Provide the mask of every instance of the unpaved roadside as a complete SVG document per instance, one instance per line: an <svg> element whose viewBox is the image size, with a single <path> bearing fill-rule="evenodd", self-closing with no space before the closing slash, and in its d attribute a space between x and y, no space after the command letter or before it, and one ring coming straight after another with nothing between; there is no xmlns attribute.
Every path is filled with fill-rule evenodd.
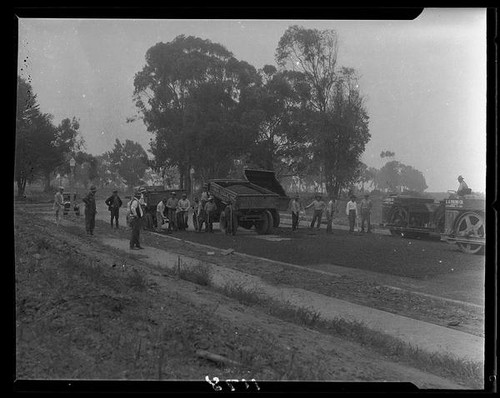
<svg viewBox="0 0 500 398"><path fill-rule="evenodd" d="M29 253L16 252L16 276L20 275L18 297L23 308L18 317L18 358L20 377L58 378L72 376L90 378L130 378L153 379L158 377L158 355L162 351L161 374L163 378L201 380L207 375L220 377L268 379L311 379L357 381L410 381L422 388L463 388L458 384L392 361L378 354L350 342L281 321L211 291L165 274L162 269L142 263L139 256L114 250L102 245L97 238L86 238L81 227L58 227L38 218L17 212L16 221L16 239L36 241L43 237L50 249L41 260L34 259L32 250L36 245L16 245ZM96 296L94 289L107 291L108 298L102 302L94 299L92 311L87 304L60 305L56 311L47 303L43 303L44 297L53 298L52 293L40 289L58 287L60 295L59 301L70 303L65 294L77 295L79 286L85 286L87 297ZM219 368L196 357L191 346L195 342L201 348L243 361L246 365L237 369ZM73 268L64 268L64 261L58 265L57 256L67 260L70 252L74 258L90 260L98 275L93 284L82 282L83 277ZM146 280L145 291L112 289L106 283L120 285L121 280L139 279L138 274ZM34 336L41 348L33 354L33 345L26 336L27 330L35 330L43 318L52 320L45 327L49 334ZM69 333L77 327L94 329L86 341L73 341ZM50 268L58 278L57 286L43 286L39 282ZM59 352L56 348L64 341L70 351ZM133 362L119 356L129 352ZM30 273L21 272L29 265L35 271ZM120 336L118 343L108 337ZM100 306L108 306L107 311L99 310ZM183 333L189 336L188 340L182 338ZM142 314L137 320L133 314ZM36 301L38 306L29 306Z"/></svg>

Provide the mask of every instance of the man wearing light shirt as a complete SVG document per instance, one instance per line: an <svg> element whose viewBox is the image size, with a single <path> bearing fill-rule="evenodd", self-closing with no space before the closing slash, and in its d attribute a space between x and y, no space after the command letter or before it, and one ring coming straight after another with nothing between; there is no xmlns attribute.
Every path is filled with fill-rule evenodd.
<svg viewBox="0 0 500 398"><path fill-rule="evenodd" d="M186 194L182 194L182 198L178 201L177 207L177 211L179 219L179 229L184 231L187 227L188 223L188 213L190 206L191 206Z"/></svg>
<svg viewBox="0 0 500 398"><path fill-rule="evenodd" d="M292 200L290 203L290 209L292 217L292 231L294 231L298 229L299 219L300 208L299 197L297 194Z"/></svg>
<svg viewBox="0 0 500 398"><path fill-rule="evenodd" d="M321 228L320 227L323 210L325 209L325 202L321 199L321 195L316 195L315 199L312 203L305 207L306 210L312 206L314 211L312 221L310 226L311 230L313 228L316 221L317 221L317 229Z"/></svg>
<svg viewBox="0 0 500 398"><path fill-rule="evenodd" d="M357 198L353 195L350 196L350 200L351 201L347 202L346 209L346 215L348 216L349 222L349 233L351 234L353 233L357 215L357 205L355 199Z"/></svg>
<svg viewBox="0 0 500 398"><path fill-rule="evenodd" d="M63 195L64 189L61 185L61 187L59 187L59 190L55 195L53 208L55 208L55 212L56 224L59 225L60 217L60 212L64 210L64 200Z"/></svg>
<svg viewBox="0 0 500 398"><path fill-rule="evenodd" d="M158 203L156 210L157 226L157 230L160 231L162 230L161 226L162 227L164 220L166 205L167 198L163 198L163 200Z"/></svg>
<svg viewBox="0 0 500 398"><path fill-rule="evenodd" d="M132 229L130 241L130 249L132 250L143 249L140 244L139 238L140 238L141 223L143 215L143 211L142 207L140 203L141 193L137 191L131 201L130 206L130 225Z"/></svg>

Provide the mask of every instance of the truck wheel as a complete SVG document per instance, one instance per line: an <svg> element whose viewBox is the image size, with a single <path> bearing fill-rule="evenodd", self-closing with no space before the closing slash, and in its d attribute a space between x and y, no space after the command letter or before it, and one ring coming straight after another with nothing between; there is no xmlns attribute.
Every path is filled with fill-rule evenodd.
<svg viewBox="0 0 500 398"><path fill-rule="evenodd" d="M274 228L278 228L280 224L280 216L278 211L276 210L271 211L271 212L273 219L273 226Z"/></svg>
<svg viewBox="0 0 500 398"><path fill-rule="evenodd" d="M255 227L258 234L267 234L271 223L272 223L272 217L268 211L264 211L261 216L260 220L255 222Z"/></svg>
<svg viewBox="0 0 500 398"><path fill-rule="evenodd" d="M254 224L253 222L249 221L241 221L238 225L242 227L242 228L249 229L247 230L251 229Z"/></svg>
<svg viewBox="0 0 500 398"><path fill-rule="evenodd" d="M227 224L225 214L224 212L221 212L219 219L219 227L221 231L225 233L227 228Z"/></svg>
<svg viewBox="0 0 500 398"><path fill-rule="evenodd" d="M274 227L275 223L273 215L271 211L266 211L264 212L268 214L267 215L269 222L268 228L266 234L272 234L274 231Z"/></svg>
<svg viewBox="0 0 500 398"><path fill-rule="evenodd" d="M455 225L455 236L458 238L465 238L469 237L474 238L485 238L485 226L483 217L475 212L466 212L459 217ZM478 254L483 252L484 246L480 244L456 242L461 251L468 254Z"/></svg>

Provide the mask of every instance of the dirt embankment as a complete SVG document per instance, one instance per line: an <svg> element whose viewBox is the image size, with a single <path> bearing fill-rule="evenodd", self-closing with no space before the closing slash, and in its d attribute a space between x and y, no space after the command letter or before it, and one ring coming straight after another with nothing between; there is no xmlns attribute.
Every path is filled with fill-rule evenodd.
<svg viewBox="0 0 500 398"><path fill-rule="evenodd" d="M398 363L353 343L276 319L211 291L177 278L158 267L147 266L136 256L110 249L94 238L85 237L82 228L74 226L58 226L18 210L15 218L16 304L16 355L17 379L81 379L202 380L216 376L220 379L293 380L390 381L410 381L422 388L462 388L461 385ZM217 364L200 357L199 350L204 350L238 362L231 365Z"/></svg>

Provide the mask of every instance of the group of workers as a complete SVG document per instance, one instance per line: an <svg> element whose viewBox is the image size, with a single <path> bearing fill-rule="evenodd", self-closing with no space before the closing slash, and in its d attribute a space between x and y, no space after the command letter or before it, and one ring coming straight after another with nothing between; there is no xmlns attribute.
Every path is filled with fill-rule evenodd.
<svg viewBox="0 0 500 398"><path fill-rule="evenodd" d="M176 231L185 231L188 227L189 210L192 209L192 221L194 228L197 232L201 232L204 226L206 232L213 232L214 213L218 209L214 199L208 192L208 185L204 184L202 195L200 200L196 196L192 205L184 192L181 199L177 199L176 192L171 192L169 198L164 198L157 204L156 211L156 216L157 230L169 233Z"/></svg>
<svg viewBox="0 0 500 398"><path fill-rule="evenodd" d="M351 193L349 202L347 202L345 211L349 221L349 233L354 233L356 223L359 214L361 220L360 231L364 232L366 224L366 233L371 233L371 225L370 220L372 208L372 202L367 193L358 205L356 201L356 196ZM321 195L317 194L312 202L308 205L304 207L304 211L310 208L314 209L309 229L313 229L316 224L316 229L320 229L323 213L326 213L326 233L331 234L334 214L338 212L338 203L332 196L326 204ZM298 230L301 208L297 194L290 203L290 208L292 219L292 231Z"/></svg>
<svg viewBox="0 0 500 398"><path fill-rule="evenodd" d="M217 206L213 198L208 191L208 184L204 184L200 199L195 198L192 205L184 192L181 199L177 199L175 192L171 192L169 198L163 198L158 204L156 210L157 230L170 232L187 230L189 209L193 211L192 222L195 230L200 233L205 226L205 232L213 232L214 215L217 210ZM356 222L360 219L359 231L364 232L371 233L371 220L372 202L367 193L358 205L355 194L350 194L350 200L346 203L345 213L349 222L349 233L355 233ZM137 189L128 204L127 223L131 227L130 250L142 249L139 241L145 202L144 198L145 188ZM337 202L332 196L326 204L319 193L310 204L304 207L304 211L312 207L313 212L310 229L315 227L319 230L324 212L327 220L326 233L331 234L334 214L338 212ZM95 225L96 207L95 194L97 189L93 184L86 196L82 199L85 205L85 227L87 235L93 235ZM105 200L111 215L111 227L119 228L119 210L123 204L117 190L113 190L112 195ZM300 217L301 207L298 194L292 198L289 206L292 218L292 231L298 230ZM64 188L60 187L54 198L54 204L56 224L59 225L61 211L64 211ZM230 202L225 209L226 219L230 220L226 233L233 233L232 205ZM457 194L463 195L471 192L461 175L459 176Z"/></svg>

